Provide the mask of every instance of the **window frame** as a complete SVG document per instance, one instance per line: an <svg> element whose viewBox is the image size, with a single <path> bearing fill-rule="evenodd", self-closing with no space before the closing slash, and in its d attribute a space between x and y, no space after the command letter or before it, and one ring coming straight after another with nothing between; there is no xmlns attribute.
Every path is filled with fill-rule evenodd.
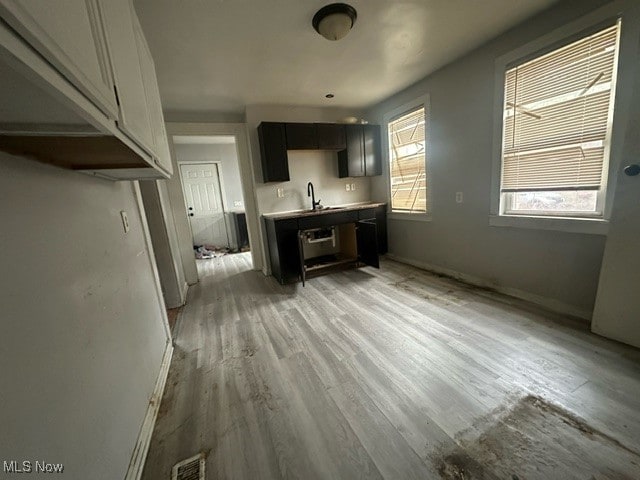
<svg viewBox="0 0 640 480"><path fill-rule="evenodd" d="M388 218L393 219L398 219L422 221L430 221L433 208L432 202L429 161L431 153L430 144L430 98L429 94L425 94L411 101L396 107L386 112L383 116L384 133L383 138L384 160L383 171L386 187L386 194L388 202ZM390 165L389 124L401 116L419 108L424 108L425 116L425 175L427 187L426 190L426 212L393 211L392 206L391 177Z"/></svg>
<svg viewBox="0 0 640 480"><path fill-rule="evenodd" d="M623 144L629 108L624 99L629 97L632 91L633 75L621 75L620 65L624 63L627 69L632 70L637 48L634 39L640 32L639 22L633 18L640 12L640 8L623 1L615 1L497 58L495 62L494 99L494 119L491 198L489 221L490 226L525 228L605 235L607 234L617 176L620 163L621 148ZM615 96L609 107L615 111L608 124L607 165L603 172L602 182L604 186L600 191L597 207L601 212L598 216L582 212L552 212L548 215L541 215L541 212L513 212L506 209L501 190L502 167L504 89L504 77L506 70L517 64L525 62L561 47L599 30L615 24L620 18L622 23L619 35L618 54L614 71L616 78Z"/></svg>

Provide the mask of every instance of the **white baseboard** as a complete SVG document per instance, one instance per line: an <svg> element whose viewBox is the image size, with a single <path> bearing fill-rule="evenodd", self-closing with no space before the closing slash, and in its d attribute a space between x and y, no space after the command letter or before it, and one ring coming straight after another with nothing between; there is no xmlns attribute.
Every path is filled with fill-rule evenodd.
<svg viewBox="0 0 640 480"><path fill-rule="evenodd" d="M161 367L154 390L149 401L149 406L138 437L131 459L125 480L138 480L141 478L151 439L169 371L173 352L173 346L170 340L166 345L161 365Z"/></svg>
<svg viewBox="0 0 640 480"><path fill-rule="evenodd" d="M182 305L186 304L187 299L187 295L189 286L189 284L185 281L183 285L182 292Z"/></svg>
<svg viewBox="0 0 640 480"><path fill-rule="evenodd" d="M402 257L387 252L386 257L392 260L417 267L424 270L449 277L472 285L493 290L502 294L523 300L538 305L554 312L579 318L585 320L590 321L593 313L565 303L558 300L545 297L511 287L498 286L480 277L464 273L451 269Z"/></svg>

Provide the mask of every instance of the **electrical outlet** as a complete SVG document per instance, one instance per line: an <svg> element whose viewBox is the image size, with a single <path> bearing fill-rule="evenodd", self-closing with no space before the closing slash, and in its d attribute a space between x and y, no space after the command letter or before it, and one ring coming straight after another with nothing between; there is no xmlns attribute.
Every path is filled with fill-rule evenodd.
<svg viewBox="0 0 640 480"><path fill-rule="evenodd" d="M351 185L347 183L345 187L346 191L350 191L351 189Z"/></svg>
<svg viewBox="0 0 640 480"><path fill-rule="evenodd" d="M277 197L280 198L284 198L284 189L282 188L277 188Z"/></svg>
<svg viewBox="0 0 640 480"><path fill-rule="evenodd" d="M357 184L353 183L351 185L351 191L355 191L356 189L356 185Z"/></svg>
<svg viewBox="0 0 640 480"><path fill-rule="evenodd" d="M128 219L128 217L126 211L120 211L124 232L124 233L128 233L130 229L130 225Z"/></svg>
<svg viewBox="0 0 640 480"><path fill-rule="evenodd" d="M463 203L463 192L456 192L455 197L455 199L456 203L461 204Z"/></svg>
<svg viewBox="0 0 640 480"><path fill-rule="evenodd" d="M241 201L234 201L234 207L241 207L243 206L243 202Z"/></svg>

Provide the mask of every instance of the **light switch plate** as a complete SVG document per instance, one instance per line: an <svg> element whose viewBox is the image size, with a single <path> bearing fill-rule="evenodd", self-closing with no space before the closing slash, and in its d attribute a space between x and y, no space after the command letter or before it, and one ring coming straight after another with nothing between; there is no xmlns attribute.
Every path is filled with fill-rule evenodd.
<svg viewBox="0 0 640 480"><path fill-rule="evenodd" d="M349 191L351 190L351 186L350 184L346 184L345 189L347 190L345 191Z"/></svg>
<svg viewBox="0 0 640 480"><path fill-rule="evenodd" d="M284 198L284 189L282 188L277 188L277 197L280 198Z"/></svg>
<svg viewBox="0 0 640 480"><path fill-rule="evenodd" d="M354 191L356 190L356 185L357 184L353 183L351 185L351 190Z"/></svg>
<svg viewBox="0 0 640 480"><path fill-rule="evenodd" d="M241 207L243 206L243 202L241 201L234 201L234 206L237 207Z"/></svg>
<svg viewBox="0 0 640 480"><path fill-rule="evenodd" d="M460 204L463 203L463 192L456 192L455 197L456 203Z"/></svg>
<svg viewBox="0 0 640 480"><path fill-rule="evenodd" d="M124 232L124 233L128 233L130 229L130 225L128 219L128 217L126 211L120 211Z"/></svg>

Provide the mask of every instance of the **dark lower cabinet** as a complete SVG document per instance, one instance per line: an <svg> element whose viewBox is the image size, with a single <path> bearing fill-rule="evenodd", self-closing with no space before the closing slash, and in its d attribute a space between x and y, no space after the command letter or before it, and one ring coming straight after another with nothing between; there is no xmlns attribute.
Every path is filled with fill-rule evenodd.
<svg viewBox="0 0 640 480"><path fill-rule="evenodd" d="M346 133L347 145L345 150L338 152L338 169L340 178L349 177L374 176L382 174L381 141L380 126L376 125L358 125L346 125Z"/></svg>
<svg viewBox="0 0 640 480"><path fill-rule="evenodd" d="M363 264L379 268L379 254L386 253L387 244L386 233L386 206L370 208L284 219L264 218L270 257L272 275L282 284L296 282L300 280L305 281L308 271L315 275L329 271L335 267L341 267ZM340 241L343 248L332 258L305 258L305 240L307 231L321 230L319 238L323 237L323 231L329 232L333 229L341 232Z"/></svg>
<svg viewBox="0 0 640 480"><path fill-rule="evenodd" d="M367 265L379 268L378 242L376 221L374 219L370 220L361 220L357 222L356 227L357 251L359 261Z"/></svg>
<svg viewBox="0 0 640 480"><path fill-rule="evenodd" d="M289 171L285 127L285 123L263 122L258 127L258 134L259 138L263 179L264 182L278 182L290 180Z"/></svg>
<svg viewBox="0 0 640 480"><path fill-rule="evenodd" d="M276 220L265 218L265 224L268 241L268 246L271 262L271 268L272 274L281 284L290 283L298 281L300 274L299 264L298 233L298 226L297 219L290 219Z"/></svg>

